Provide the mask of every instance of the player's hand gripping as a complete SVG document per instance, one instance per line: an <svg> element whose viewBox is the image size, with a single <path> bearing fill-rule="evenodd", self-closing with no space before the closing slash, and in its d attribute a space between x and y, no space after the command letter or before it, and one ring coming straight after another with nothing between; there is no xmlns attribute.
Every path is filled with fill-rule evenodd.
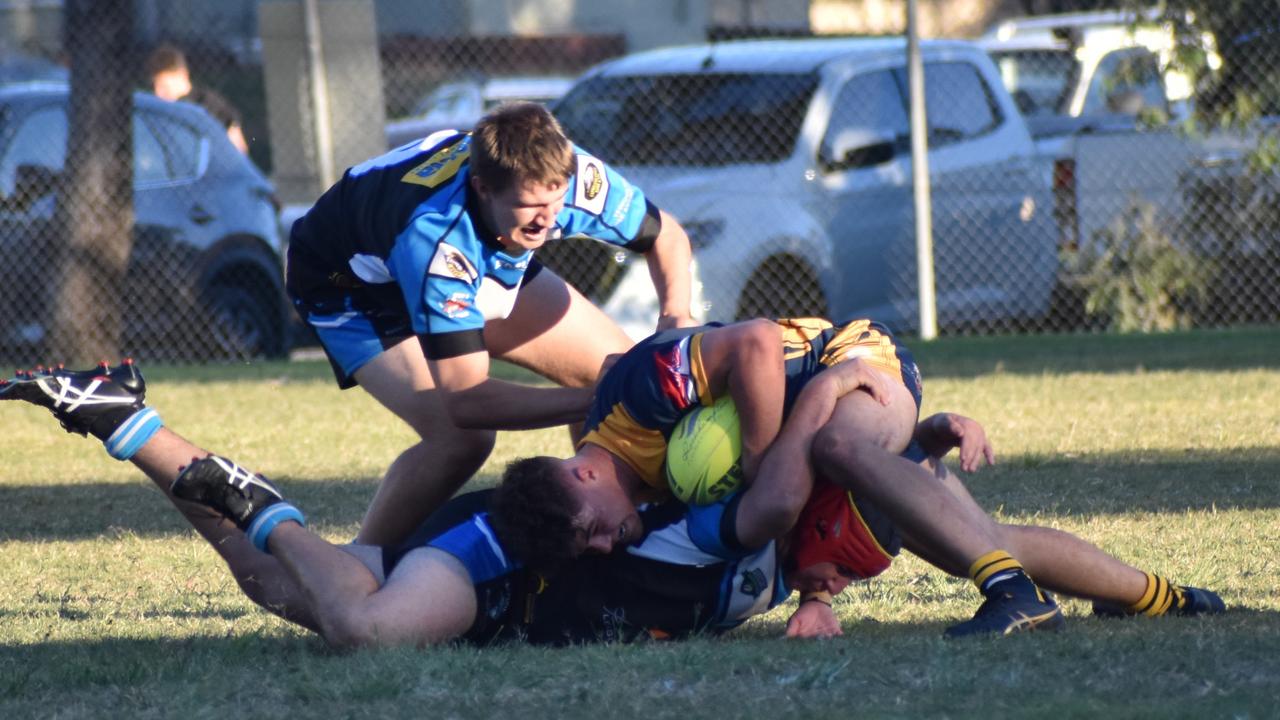
<svg viewBox="0 0 1280 720"><path fill-rule="evenodd" d="M788 620L786 631L786 638L824 638L842 636L842 630L832 607L826 603L818 600L802 601L795 613Z"/></svg>
<svg viewBox="0 0 1280 720"><path fill-rule="evenodd" d="M823 372L820 376L828 376L828 381L834 383L836 398L841 397L861 388L883 405L889 405L890 397L886 388L887 376L862 358L853 358L832 366Z"/></svg>

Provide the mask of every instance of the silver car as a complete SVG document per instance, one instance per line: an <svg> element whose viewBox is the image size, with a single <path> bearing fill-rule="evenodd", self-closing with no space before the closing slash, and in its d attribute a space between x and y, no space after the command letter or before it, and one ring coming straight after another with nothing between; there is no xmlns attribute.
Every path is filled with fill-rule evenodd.
<svg viewBox="0 0 1280 720"><path fill-rule="evenodd" d="M703 316L712 321L767 315L871 316L902 330L915 328L918 313L904 41L898 38L748 41L656 50L622 58L590 70L554 109L572 139L614 166L684 224L693 241ZM970 43L928 40L922 44L926 70L938 314L943 325L1004 324L1047 314L1058 262L1050 191L1024 122L986 54ZM609 297L596 298L635 335L649 331L657 311L649 290L627 297L631 276L644 276L644 263L633 264Z"/></svg>

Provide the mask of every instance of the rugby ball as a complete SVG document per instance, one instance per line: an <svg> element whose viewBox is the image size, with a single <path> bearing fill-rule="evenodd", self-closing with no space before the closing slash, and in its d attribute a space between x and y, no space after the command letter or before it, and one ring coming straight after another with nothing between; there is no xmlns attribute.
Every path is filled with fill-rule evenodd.
<svg viewBox="0 0 1280 720"><path fill-rule="evenodd" d="M668 441L666 464L666 477L673 494L683 502L698 505L713 504L738 488L742 483L741 459L741 442L739 420L732 398L725 396L708 406L699 406L684 416L676 425Z"/></svg>

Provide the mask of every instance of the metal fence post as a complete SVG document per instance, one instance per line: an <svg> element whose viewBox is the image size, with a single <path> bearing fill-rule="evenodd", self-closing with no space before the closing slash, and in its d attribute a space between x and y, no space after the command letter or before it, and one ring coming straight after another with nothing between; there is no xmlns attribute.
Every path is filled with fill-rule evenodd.
<svg viewBox="0 0 1280 720"><path fill-rule="evenodd" d="M924 76L922 59L920 51L917 0L907 0L907 43L910 104L911 156L917 254L917 273L919 308L919 336L926 341L937 336L937 324L933 252L933 247L926 111L924 93Z"/></svg>

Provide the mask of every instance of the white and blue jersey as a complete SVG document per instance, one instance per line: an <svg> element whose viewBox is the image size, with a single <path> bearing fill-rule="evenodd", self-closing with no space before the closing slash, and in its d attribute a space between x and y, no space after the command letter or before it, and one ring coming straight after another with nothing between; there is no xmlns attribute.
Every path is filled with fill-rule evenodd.
<svg viewBox="0 0 1280 720"><path fill-rule="evenodd" d="M732 501L692 508L673 501L640 509L648 534L637 544L610 555L584 556L548 579L519 567L496 538L485 512L489 490L459 495L430 519L402 548L384 553L385 570L389 573L402 556L414 547L430 546L451 554L465 566L476 586L477 617L464 639L482 643L498 638L516 638L543 645L603 641L628 641L644 638L677 638L700 632L726 631L782 602L788 595L774 543L750 553L729 548L720 539L722 518Z"/></svg>
<svg viewBox="0 0 1280 720"><path fill-rule="evenodd" d="M505 251L484 219L469 181L472 136L448 131L402 147L349 169L292 228L287 261L287 289L302 317L315 328L344 386L351 385L350 375L388 345L418 334L428 358L441 359L483 350L484 321L505 317L512 311L520 284L539 270L531 250L514 256ZM598 159L575 147L575 172L568 181L564 206L549 237L586 236L642 253L649 249L660 230L659 212L637 188Z"/></svg>

